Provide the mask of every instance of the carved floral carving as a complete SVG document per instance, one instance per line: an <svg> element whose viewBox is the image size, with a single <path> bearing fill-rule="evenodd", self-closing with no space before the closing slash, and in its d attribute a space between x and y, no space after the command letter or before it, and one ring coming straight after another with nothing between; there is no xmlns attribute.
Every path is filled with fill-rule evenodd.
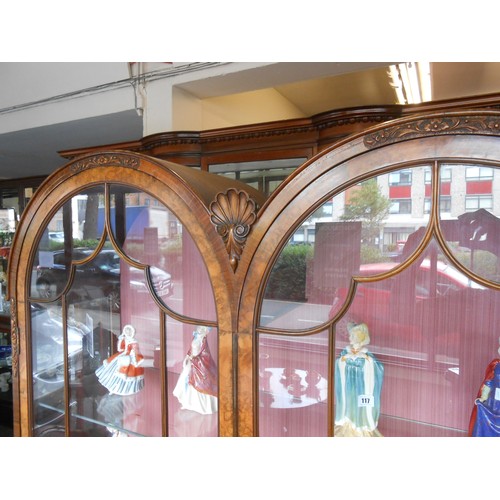
<svg viewBox="0 0 500 500"><path fill-rule="evenodd" d="M452 134L456 135L465 134L500 135L500 119L495 116L481 115L457 116L445 116L435 117L412 121L406 124L393 127L388 127L365 136L364 143L366 147L371 148L410 139L432 135L448 135Z"/></svg>
<svg viewBox="0 0 500 500"><path fill-rule="evenodd" d="M125 155L113 153L114 154L104 154L83 159L74 163L71 167L71 172L76 173L90 168L106 166L115 166L126 167L135 169L139 167L139 159L135 157L130 157L129 155Z"/></svg>
<svg viewBox="0 0 500 500"><path fill-rule="evenodd" d="M236 271L246 240L252 225L256 219L256 206L254 201L250 198L246 192L230 189L224 193L218 193L214 201L210 204L211 220L217 231L224 241L233 272Z"/></svg>

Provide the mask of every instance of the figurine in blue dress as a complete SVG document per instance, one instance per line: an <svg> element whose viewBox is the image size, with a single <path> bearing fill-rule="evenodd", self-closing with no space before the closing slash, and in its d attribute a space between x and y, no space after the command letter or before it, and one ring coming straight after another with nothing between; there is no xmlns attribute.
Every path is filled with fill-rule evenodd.
<svg viewBox="0 0 500 500"><path fill-rule="evenodd" d="M469 426L469 435L475 437L500 437L500 359L497 358L490 362L486 370L485 377L481 385L476 399ZM500 355L500 347L498 351Z"/></svg>
<svg viewBox="0 0 500 500"><path fill-rule="evenodd" d="M345 437L382 436L377 427L380 414L380 403L384 372L384 367L366 348L370 341L369 333L367 325L363 323L359 324L349 323L348 328L350 344L342 350L335 364L335 387L336 405L334 435Z"/></svg>

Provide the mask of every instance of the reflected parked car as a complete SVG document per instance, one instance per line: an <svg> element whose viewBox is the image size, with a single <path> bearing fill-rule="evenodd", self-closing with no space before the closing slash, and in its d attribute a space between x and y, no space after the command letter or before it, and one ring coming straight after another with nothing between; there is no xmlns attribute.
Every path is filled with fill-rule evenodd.
<svg viewBox="0 0 500 500"><path fill-rule="evenodd" d="M173 282L170 274L156 267L152 266L149 269L153 288L158 297L163 298L170 297L173 293ZM140 293L144 293L148 292L145 279L145 275L143 270L131 267L130 270L130 285L131 289L139 292Z"/></svg>
<svg viewBox="0 0 500 500"><path fill-rule="evenodd" d="M123 263L119 255L112 249L104 249L87 263L75 266L75 282L69 295L73 301L84 301L95 302L106 298L114 311L119 310L120 306L120 299L121 275ZM67 263L65 254L62 250L53 252L49 266L37 266L36 286L38 297L43 298L52 298L57 296L65 289L69 276L70 267ZM158 295L162 298L173 294L173 285L171 275L167 272L155 267L151 267L150 271L153 287ZM147 291L146 279L143 270L130 267L130 286L134 289ZM93 253L94 249L78 248L72 251L72 260L77 261L86 259Z"/></svg>
<svg viewBox="0 0 500 500"><path fill-rule="evenodd" d="M64 243L65 239L64 232L49 232L49 241L55 242L58 243Z"/></svg>
<svg viewBox="0 0 500 500"><path fill-rule="evenodd" d="M367 323L371 331L372 344L388 347L420 352L427 350L425 345L430 329L438 328L436 334L443 351L457 356L459 337L455 334L459 328L458 313L471 299L476 294L488 294L488 290L445 262L424 259L419 265L411 267L394 276L382 280L369 283L358 283L354 297L346 316L348 321ZM389 272L399 264L392 262L360 265L360 276L373 276ZM336 301L332 314L344 303L348 289L338 289Z"/></svg>
<svg viewBox="0 0 500 500"><path fill-rule="evenodd" d="M114 295L119 296L120 276L120 259L117 253L113 250L103 250L90 261L81 265L77 265L75 269L76 274L75 279L77 280L81 277L92 276L92 286L101 288L103 294L107 296ZM36 288L39 297L44 298L52 298L60 294L66 286L69 276L70 268L64 250L53 252L48 266L37 266ZM72 261L87 259L94 251L88 248L75 248L72 253ZM78 290L72 295L86 295L87 290Z"/></svg>
<svg viewBox="0 0 500 500"><path fill-rule="evenodd" d="M437 296L442 296L454 291L458 291L466 288L485 289L485 287L475 282L465 275L453 267L442 261L436 261L436 275L435 288ZM421 263L416 273L415 290L417 298L424 298L431 296L431 275L432 265L430 259L424 259ZM395 268L399 264L394 262L384 262L380 263L365 264L360 266L360 276L371 276L386 273ZM387 283L391 283L391 278L383 281Z"/></svg>

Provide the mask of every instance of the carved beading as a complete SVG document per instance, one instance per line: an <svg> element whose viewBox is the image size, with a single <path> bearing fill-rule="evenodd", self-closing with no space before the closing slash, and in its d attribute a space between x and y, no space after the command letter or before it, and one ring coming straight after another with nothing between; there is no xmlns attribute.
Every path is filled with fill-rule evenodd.
<svg viewBox="0 0 500 500"><path fill-rule="evenodd" d="M246 192L230 189L224 193L218 193L214 201L210 204L211 220L220 236L222 237L230 260L230 264L234 272L236 271L244 246L252 225L256 219L256 205Z"/></svg>
<svg viewBox="0 0 500 500"><path fill-rule="evenodd" d="M365 136L364 143L367 148L372 148L405 140L428 136L429 135L454 135L467 134L500 135L500 118L493 116L487 116L471 115L469 116L449 116L435 117L418 120L413 121L409 123L397 126L384 128Z"/></svg>
<svg viewBox="0 0 500 500"><path fill-rule="evenodd" d="M19 330L17 320L17 304L15 299L11 298L10 302L11 310L11 335L12 357L12 376L16 378L18 374L19 356Z"/></svg>

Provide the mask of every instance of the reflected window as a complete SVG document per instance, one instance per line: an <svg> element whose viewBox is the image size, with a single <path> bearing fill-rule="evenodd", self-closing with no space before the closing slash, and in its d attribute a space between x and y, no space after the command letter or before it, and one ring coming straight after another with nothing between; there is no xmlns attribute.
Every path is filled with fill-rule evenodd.
<svg viewBox="0 0 500 500"><path fill-rule="evenodd" d="M304 163L307 158L303 157L301 158L293 158L270 160L264 160L218 164L212 164L208 167L210 172L229 177L233 179L239 180L259 190L269 196L296 168Z"/></svg>
<svg viewBox="0 0 500 500"><path fill-rule="evenodd" d="M391 205L389 210L391 214L411 214L412 206L412 199L391 199Z"/></svg>
<svg viewBox="0 0 500 500"><path fill-rule="evenodd" d="M489 167L477 166L467 166L466 169L466 178L468 181L483 180L489 180L493 178L493 169Z"/></svg>
<svg viewBox="0 0 500 500"><path fill-rule="evenodd" d="M479 209L483 209L490 210L493 208L493 195L467 195L465 199L465 208L467 212L475 211Z"/></svg>
<svg viewBox="0 0 500 500"><path fill-rule="evenodd" d="M440 208L440 212L448 213L451 212L451 204L452 200L451 196L440 196L439 202ZM426 214L430 214L431 210L431 199L429 198L425 198L424 201L424 213Z"/></svg>
<svg viewBox="0 0 500 500"><path fill-rule="evenodd" d="M431 199L429 198L425 198L424 201L424 213L426 214L430 214L431 210Z"/></svg>
<svg viewBox="0 0 500 500"><path fill-rule="evenodd" d="M446 183L451 182L452 178L452 168L444 166L443 165L440 169L440 180L442 183Z"/></svg>
<svg viewBox="0 0 500 500"><path fill-rule="evenodd" d="M443 212L447 213L451 212L451 196L440 196L439 202L440 206L440 211Z"/></svg>
<svg viewBox="0 0 500 500"><path fill-rule="evenodd" d="M389 173L389 186L406 186L412 184L412 174L411 170L400 170L400 171Z"/></svg>
<svg viewBox="0 0 500 500"><path fill-rule="evenodd" d="M452 170L452 168L445 166L441 166L440 171L440 179L441 183L447 183L451 182ZM430 184L432 180L432 171L430 167L425 167L424 174L424 180L425 184Z"/></svg>

